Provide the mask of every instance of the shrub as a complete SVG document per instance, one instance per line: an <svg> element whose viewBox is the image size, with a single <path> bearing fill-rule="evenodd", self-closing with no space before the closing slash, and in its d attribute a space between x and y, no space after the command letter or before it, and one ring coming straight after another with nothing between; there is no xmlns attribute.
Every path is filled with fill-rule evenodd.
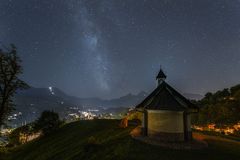
<svg viewBox="0 0 240 160"><path fill-rule="evenodd" d="M239 137L240 137L240 130L234 130L234 131L233 135Z"/></svg>
<svg viewBox="0 0 240 160"><path fill-rule="evenodd" d="M41 115L35 122L35 130L42 130L42 132L44 135L49 133L59 128L60 126L60 125L64 122L60 120L58 113L57 113L53 111L43 111Z"/></svg>
<svg viewBox="0 0 240 160"><path fill-rule="evenodd" d="M128 119L129 120L139 120L141 122L142 121L143 113L141 112L133 112L129 114Z"/></svg>
<svg viewBox="0 0 240 160"><path fill-rule="evenodd" d="M20 137L20 133L26 134L30 134L34 133L33 124L28 124L26 125L25 125L21 127L15 129L10 133L8 139L9 137L9 144L6 146L10 147L14 146L19 145L21 144Z"/></svg>

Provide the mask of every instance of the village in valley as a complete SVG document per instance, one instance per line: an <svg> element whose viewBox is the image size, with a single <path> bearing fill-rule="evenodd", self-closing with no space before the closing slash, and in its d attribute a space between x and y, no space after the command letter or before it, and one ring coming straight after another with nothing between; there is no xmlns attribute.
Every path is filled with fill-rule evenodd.
<svg viewBox="0 0 240 160"><path fill-rule="evenodd" d="M107 0L44 0L40 1L30 0L1 0L0 6L0 160L133 160L240 160L240 154L240 47L240 1L230 1L226 0L216 1L208 0L204 1L150 0L115 1Z"/></svg>

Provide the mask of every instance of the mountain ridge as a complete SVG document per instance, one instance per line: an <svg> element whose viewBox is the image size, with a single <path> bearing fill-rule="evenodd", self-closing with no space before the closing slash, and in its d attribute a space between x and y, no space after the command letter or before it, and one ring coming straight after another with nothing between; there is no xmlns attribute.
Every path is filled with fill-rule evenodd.
<svg viewBox="0 0 240 160"><path fill-rule="evenodd" d="M82 98L74 96L70 96L63 91L55 87L51 87L45 88L38 88L32 87L27 90L18 91L14 98L14 102L16 105L16 110L14 114L18 114L21 113L21 116L19 116L21 122L23 121L30 122L36 119L40 115L42 111L47 110L53 110L59 113L61 117L65 117L68 114L73 112L73 108L82 111L90 109L99 109L107 111L110 108L128 108L133 107L142 101L149 93L145 92L146 91L141 91L137 94L129 93L121 97L107 100L96 97L88 98ZM195 94L187 94L193 96Z"/></svg>

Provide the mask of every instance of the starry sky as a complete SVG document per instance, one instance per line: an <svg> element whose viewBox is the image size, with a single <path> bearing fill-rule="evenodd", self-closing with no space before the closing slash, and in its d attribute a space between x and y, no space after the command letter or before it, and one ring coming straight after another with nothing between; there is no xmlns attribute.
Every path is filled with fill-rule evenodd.
<svg viewBox="0 0 240 160"><path fill-rule="evenodd" d="M122 0L0 0L0 43L6 45L13 42L17 47L19 55L23 61L24 73L21 77L33 87L45 87L52 86L57 87L69 94L80 97L92 97L109 98L118 97L130 93L136 94L141 91L150 91L156 87L155 77L161 65L167 76L167 82L181 92L204 94L208 91L214 91L240 83L240 0L220 0L216 1L206 0Z"/></svg>

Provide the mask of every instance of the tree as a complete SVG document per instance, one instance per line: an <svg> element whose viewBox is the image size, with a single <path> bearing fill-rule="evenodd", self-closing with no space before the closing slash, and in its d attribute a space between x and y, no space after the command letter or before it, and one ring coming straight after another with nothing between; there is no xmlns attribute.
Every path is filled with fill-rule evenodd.
<svg viewBox="0 0 240 160"><path fill-rule="evenodd" d="M7 116L14 108L13 100L12 99L17 90L24 89L28 88L29 87L25 82L20 79L19 78L19 77L22 73L21 59L17 56L17 51L15 46L11 44L10 49L6 47L4 51L0 49L0 126L4 124L4 122L7 117Z"/></svg>
<svg viewBox="0 0 240 160"><path fill-rule="evenodd" d="M231 95L233 95L238 91L240 90L240 84L236 85L230 88Z"/></svg>
<svg viewBox="0 0 240 160"><path fill-rule="evenodd" d="M58 129L62 123L62 122L59 117L58 113L57 113L53 111L43 111L39 119L37 121L36 119L35 126L35 130L42 130L43 134L47 134L53 131L54 130Z"/></svg>
<svg viewBox="0 0 240 160"><path fill-rule="evenodd" d="M200 110L199 114L194 117L193 122L197 124L205 124L214 123L220 126L236 124L240 121L239 111L240 113L240 84L237 85L230 88L230 89L226 88L222 90L220 90L214 93L207 93L203 99L197 102L197 104L201 107Z"/></svg>

